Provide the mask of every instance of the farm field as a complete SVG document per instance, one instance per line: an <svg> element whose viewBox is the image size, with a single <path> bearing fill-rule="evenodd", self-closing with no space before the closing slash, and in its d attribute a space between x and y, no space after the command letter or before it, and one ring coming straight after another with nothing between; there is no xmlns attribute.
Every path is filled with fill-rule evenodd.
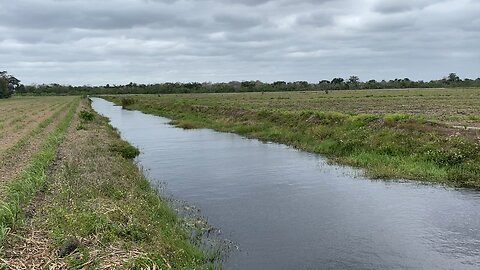
<svg viewBox="0 0 480 270"><path fill-rule="evenodd" d="M279 142L309 151L325 155L333 161L365 169L366 175L374 178L393 179L410 179L444 184L459 187L480 188L480 158L478 154L480 147L480 89L415 89L413 90L379 90L311 92L245 93L221 94L191 94L108 96L106 98L130 109L137 109L148 113L170 117L176 125L186 128L196 128L205 127L228 132L232 132L262 140Z"/></svg>
<svg viewBox="0 0 480 270"><path fill-rule="evenodd" d="M47 97L43 98L17 98L9 100L0 100L0 107L1 114L0 125L0 177L2 182L14 178L28 163L34 154L45 140L49 133L55 129L65 116L68 110L73 104L75 98L71 97Z"/></svg>
<svg viewBox="0 0 480 270"><path fill-rule="evenodd" d="M275 110L302 111L306 110L331 111L346 113L368 113L375 114L404 113L432 120L436 120L444 122L452 122L480 124L480 89L408 89L406 90L358 90L330 91L328 95L324 92L282 92L209 94L182 94L160 95L154 103L174 103L179 104L183 103L202 106L216 106L260 110Z"/></svg>
<svg viewBox="0 0 480 270"><path fill-rule="evenodd" d="M154 269L170 268L173 264L179 269L209 269L211 259L191 243L182 221L178 219L174 211L151 189L147 180L132 160L138 154L138 150L121 139L115 130L108 124L108 120L93 112L87 99L76 97L15 97L8 100L0 100L1 141L0 186L0 266L5 269L115 269L119 268Z"/></svg>

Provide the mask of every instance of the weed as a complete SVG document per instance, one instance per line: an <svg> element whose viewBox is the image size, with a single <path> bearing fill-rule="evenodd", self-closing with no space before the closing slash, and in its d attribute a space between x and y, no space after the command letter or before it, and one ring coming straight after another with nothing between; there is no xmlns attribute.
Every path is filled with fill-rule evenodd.
<svg viewBox="0 0 480 270"><path fill-rule="evenodd" d="M85 110L81 110L83 111L80 111L79 115L82 120L87 121L91 121L93 120L95 116L93 112Z"/></svg>
<svg viewBox="0 0 480 270"><path fill-rule="evenodd" d="M136 101L132 98L122 98L121 100L121 104L124 109L131 105L133 105L135 102Z"/></svg>
<svg viewBox="0 0 480 270"><path fill-rule="evenodd" d="M392 114L388 114L384 115L384 119L387 121L394 121L392 122L406 120L410 118L410 116L406 114L402 113L394 113Z"/></svg>
<svg viewBox="0 0 480 270"><path fill-rule="evenodd" d="M76 130L85 130L86 128L84 124L82 123L78 123L76 127Z"/></svg>
<svg viewBox="0 0 480 270"><path fill-rule="evenodd" d="M123 158L128 159L133 159L139 155L140 153L139 149L131 145L127 142L123 141L120 141L113 144L112 143L111 150L112 152L119 153Z"/></svg>

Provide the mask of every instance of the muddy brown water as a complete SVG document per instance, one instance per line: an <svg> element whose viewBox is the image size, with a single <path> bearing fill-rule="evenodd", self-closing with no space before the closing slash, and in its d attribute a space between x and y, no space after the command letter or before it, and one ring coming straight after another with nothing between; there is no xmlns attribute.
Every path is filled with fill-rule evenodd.
<svg viewBox="0 0 480 270"><path fill-rule="evenodd" d="M363 178L358 170L328 164L322 156L296 150L286 146L249 139L233 134L216 132L208 129L184 130L168 125L169 119L126 110L102 99L93 98L92 106L97 112L111 119L111 124L121 132L122 137L140 148L139 164L148 170L148 175L154 186L158 181L166 182L168 192L179 198L199 207L210 223L223 231L222 236L238 244L239 250L231 252L222 269L480 269L480 191L462 190L406 182L376 181Z"/></svg>

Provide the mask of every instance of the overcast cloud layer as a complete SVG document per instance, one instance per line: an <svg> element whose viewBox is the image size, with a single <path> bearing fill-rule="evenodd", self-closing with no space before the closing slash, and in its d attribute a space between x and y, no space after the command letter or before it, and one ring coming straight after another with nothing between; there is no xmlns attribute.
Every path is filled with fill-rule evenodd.
<svg viewBox="0 0 480 270"><path fill-rule="evenodd" d="M461 77L480 78L480 0L231 0L14 0L0 0L0 70L7 70L26 83L60 83L77 85L90 84L95 85L127 83L131 81L147 83L171 81L203 81L260 80L267 81L284 80L289 81L304 80L315 82L325 79L358 75L362 80L404 78L427 80L440 78L451 72L457 72Z"/></svg>

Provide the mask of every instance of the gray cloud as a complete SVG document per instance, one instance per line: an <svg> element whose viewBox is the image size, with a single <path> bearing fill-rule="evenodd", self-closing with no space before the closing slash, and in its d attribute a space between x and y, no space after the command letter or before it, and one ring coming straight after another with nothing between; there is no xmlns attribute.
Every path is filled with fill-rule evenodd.
<svg viewBox="0 0 480 270"><path fill-rule="evenodd" d="M473 0L331 0L327 1L301 0L109 0L102 1L84 0L20 0L14 1L0 0L0 49L1 69L16 75L26 83L106 84L111 83L179 81L280 80L303 80L314 81L355 74L364 79L387 79L397 77L428 80L441 77L450 72L455 72L464 77L480 77L480 55L478 47L480 40L480 2Z"/></svg>

